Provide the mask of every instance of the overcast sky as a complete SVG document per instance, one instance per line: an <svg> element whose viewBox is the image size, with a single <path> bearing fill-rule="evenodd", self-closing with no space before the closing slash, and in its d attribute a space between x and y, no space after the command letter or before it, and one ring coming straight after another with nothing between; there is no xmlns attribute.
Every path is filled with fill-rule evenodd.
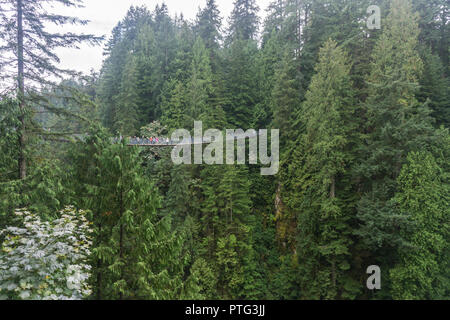
<svg viewBox="0 0 450 320"><path fill-rule="evenodd" d="M156 4L167 3L171 17L182 12L186 19L194 19L198 10L199 6L203 8L207 0L107 0L84 0L85 7L77 9L67 9L59 7L55 7L53 11L59 13L80 17L91 21L87 26L65 27L64 31L91 33L97 35L105 35L108 39L114 27L126 14L131 5L137 6L146 5L152 12ZM100 69L103 58L102 54L103 50L103 46L95 47L83 46L80 50L72 49L59 49L57 52L61 60L61 67L89 73L91 68L97 71ZM225 24L233 8L233 0L216 0ZM266 9L271 0L256 0L261 10L260 14L263 18ZM50 30L62 31L59 29L55 29L52 26Z"/></svg>

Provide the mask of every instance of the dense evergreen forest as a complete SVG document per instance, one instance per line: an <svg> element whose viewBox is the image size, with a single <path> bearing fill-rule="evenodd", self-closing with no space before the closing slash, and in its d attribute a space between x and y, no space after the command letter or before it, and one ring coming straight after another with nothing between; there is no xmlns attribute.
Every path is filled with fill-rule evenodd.
<svg viewBox="0 0 450 320"><path fill-rule="evenodd" d="M0 298L7 299L450 299L450 90L449 50L450 46L449 1L441 0L274 0L269 8L259 8L257 0L235 0L231 17L222 17L215 0L207 0L194 21L169 14L168 6L132 7L104 42L104 62L100 72L87 76L58 68L57 47L77 47L82 43L100 44L103 39L90 35L46 33L45 24L85 24L83 17L73 18L47 13L41 0L0 0L0 81L6 84L0 99ZM169 137L175 129L193 130L194 121L203 121L203 129L280 129L280 171L274 176L260 175L261 165L174 165L170 148L129 147L125 140L113 143L113 137ZM381 267L381 289L371 290L366 286L368 266ZM381 8L381 28L367 28L371 4ZM79 0L53 0L68 6L78 6ZM260 10L268 10L262 21Z"/></svg>

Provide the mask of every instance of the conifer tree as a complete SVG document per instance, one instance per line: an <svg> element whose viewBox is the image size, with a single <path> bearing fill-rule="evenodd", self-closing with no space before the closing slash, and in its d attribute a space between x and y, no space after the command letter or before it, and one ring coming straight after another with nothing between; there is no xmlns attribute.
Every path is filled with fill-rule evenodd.
<svg viewBox="0 0 450 320"><path fill-rule="evenodd" d="M0 13L0 38L3 44L0 48L0 65L3 70L2 79L16 79L14 89L17 89L20 112L18 118L21 124L18 129L19 135L19 179L25 179L27 174L27 162L26 155L28 115L31 109L30 101L27 101L30 95L38 93L38 89L43 85L54 85L52 78L61 79L63 75L74 74L73 71L60 69L56 64L60 61L54 50L58 48L76 48L82 43L98 44L102 38L84 34L64 33L50 33L46 30L45 23L51 23L57 25L71 24L76 25L86 25L88 21L74 17L55 14L49 12L42 6L50 1L44 0L6 0L1 2ZM53 0L52 3L60 3L67 7L76 8L82 4L82 0Z"/></svg>
<svg viewBox="0 0 450 320"><path fill-rule="evenodd" d="M281 144L284 145L290 137L294 137L297 135L292 132L293 128L293 120L299 110L299 105L301 100L300 91L300 80L297 75L295 60L293 56L291 48L287 47L285 50L284 55L275 73L275 84L272 93L272 101L273 127L280 130L281 140Z"/></svg>
<svg viewBox="0 0 450 320"><path fill-rule="evenodd" d="M276 72L283 55L283 46L278 35L275 31L272 31L270 35L268 35L264 42L257 58L258 63L257 74L259 95L261 99L257 105L256 103L254 114L254 128L265 128L269 126L273 116L272 99L273 92L276 81Z"/></svg>
<svg viewBox="0 0 450 320"><path fill-rule="evenodd" d="M447 128L449 128L450 110L450 81L445 75L445 70L438 55L432 53L430 49L423 50L421 55L424 63L424 71L420 81L420 91L417 96L419 101L423 103L429 103L429 107L432 111L432 116L436 121L435 126L438 127L443 124Z"/></svg>
<svg viewBox="0 0 450 320"><path fill-rule="evenodd" d="M144 55L147 60L152 58L148 56L149 50L134 50L135 45L138 49L141 43L146 48L152 45L146 27L151 21L151 16L149 11L145 8L132 6L128 11L124 19L117 24L113 29L112 34L106 46L105 53L106 58L102 67L99 85L99 96L102 106L103 123L107 128L114 129L118 95L120 93L122 81L124 77L124 69L127 64L130 66L130 60L136 57L140 58L140 55ZM144 71L144 68L139 68L139 71ZM149 68L151 73L153 68ZM140 31L142 27L143 32Z"/></svg>
<svg viewBox="0 0 450 320"><path fill-rule="evenodd" d="M205 239L203 243L204 259L213 265L218 278L217 288L221 297L238 298L245 283L245 271L251 270L252 256L252 247L249 241L250 231L245 223L249 218L251 202L249 197L250 187L247 171L244 167L231 166L209 166L202 171L204 196L201 222ZM248 256L248 260L243 258Z"/></svg>
<svg viewBox="0 0 450 320"><path fill-rule="evenodd" d="M319 53L319 62L316 66L316 73L313 77L302 108L302 121L305 125L305 131L295 153L297 168L298 189L295 194L301 197L295 202L298 206L298 248L301 290L308 297L333 299L354 294L355 286L348 274L352 242L350 227L354 204L348 202L351 178L349 168L352 162L352 147L354 136L354 123L352 123L355 107L352 85L350 75L351 66L347 55L334 41L328 40Z"/></svg>
<svg viewBox="0 0 450 320"><path fill-rule="evenodd" d="M200 11L197 15L196 27L197 33L203 40L207 49L212 50L217 50L219 47L219 41L222 39L221 34L221 29L222 19L215 0L207 0L206 7Z"/></svg>
<svg viewBox="0 0 450 320"><path fill-rule="evenodd" d="M384 24L383 32L375 46L372 57L371 71L367 80L368 88L368 96L365 102L366 118L362 143L360 149L357 172L361 179L360 187L362 197L358 204L358 218L360 223L355 232L360 238L363 245L361 249L371 254L365 259L372 264L382 265L387 271L397 263L399 251L408 251L408 242L411 237L398 231L406 228L412 222L405 211L397 210L393 200L398 188L398 178L409 153L421 150L441 153L440 146L444 145L439 134L432 129L429 108L417 100L419 89L419 80L423 71L423 63L419 55L418 41L419 31L417 17L412 11L411 2L404 0L396 0L391 3L390 12ZM390 297L390 279L386 276L384 288L378 293L377 297Z"/></svg>
<svg viewBox="0 0 450 320"><path fill-rule="evenodd" d="M450 3L445 0L436 0L432 1L422 0L414 0L412 4L415 12L416 10L420 16L419 22L420 34L419 38L421 43L425 44L428 47L432 48L432 53L438 55L441 61L443 68L443 73L447 78L449 75L449 59L450 55L449 40L450 40L448 35L450 30L449 22Z"/></svg>
<svg viewBox="0 0 450 320"><path fill-rule="evenodd" d="M300 40L301 56L300 67L305 80L303 81L305 90L307 89L311 78L314 73L314 67L318 60L318 53L323 44L330 38L334 39L338 44L343 45L345 49L352 57L355 71L353 76L356 85L362 85L364 82L365 69L368 63L367 59L370 55L373 41L376 39L380 30L368 30L365 24L367 20L366 10L370 5L377 4L372 1L366 0L322 0L306 1L290 0L291 3L288 9L293 13L286 23L287 34L283 36L298 45L297 41ZM292 33L297 34L301 38L291 37Z"/></svg>
<svg viewBox="0 0 450 320"><path fill-rule="evenodd" d="M197 38L190 25L185 21L183 21L182 25L178 26L178 29L176 33L177 51L171 67L174 71L174 75L169 82L175 79L182 82L182 83L186 83L189 78L190 74L190 69L192 62L192 56L193 54L192 49Z"/></svg>
<svg viewBox="0 0 450 320"><path fill-rule="evenodd" d="M257 70L256 66L257 46L255 42L251 41L245 41L241 39L236 39L227 50L225 61L226 65L224 71L227 98L224 105L224 110L227 116L227 122L237 128L247 129L253 121L253 116L255 113L255 106L259 103L259 98L258 84L256 80Z"/></svg>
<svg viewBox="0 0 450 320"><path fill-rule="evenodd" d="M407 162L403 167L398 179L399 187L394 199L398 209L406 213L413 224L413 231L409 231L404 235L411 245L409 249L400 251L398 262L394 268L390 270L390 276L392 280L392 295L394 299L444 299L448 294L448 248L450 212L449 207L449 185L445 183L442 170L437 164L432 154L425 152L413 152L408 155Z"/></svg>
<svg viewBox="0 0 450 320"><path fill-rule="evenodd" d="M17 176L18 171L17 169L18 165L17 161L18 157L17 154L18 150L17 145L18 141L17 136L17 132L15 129L18 125L18 105L17 101L11 97L2 97L0 100L0 182L5 182L9 180L14 180Z"/></svg>
<svg viewBox="0 0 450 320"><path fill-rule="evenodd" d="M284 22L285 6L284 0L275 0L271 2L266 10L267 12L267 16L264 22L263 43L271 36L273 32L277 33L281 31L283 22Z"/></svg>
<svg viewBox="0 0 450 320"><path fill-rule="evenodd" d="M398 217L393 213L387 203L393 196L396 190L396 180L408 153L415 150L426 149L433 134L428 115L429 111L424 105L418 103L416 97L419 87L419 77L423 69L423 64L419 56L417 49L419 31L417 21L417 15L412 13L410 2L405 0L394 0L391 5L391 11L385 22L383 33L378 40L372 56L371 74L368 78L369 94L366 103L366 113L367 120L359 170L360 174L368 179L364 186L365 194L360 203L359 216L363 222L361 231L366 241L376 247L386 244L401 243L400 239L391 239L396 233L395 225L400 221L395 221ZM386 253L380 256L387 257Z"/></svg>
<svg viewBox="0 0 450 320"><path fill-rule="evenodd" d="M171 67L171 63L174 59L176 54L176 42L174 41L175 35L175 26L169 15L167 5L163 3L161 6L157 5L153 13L154 19L155 44L157 49L154 52L154 58L156 62L153 81L153 88L155 92L160 93L166 81L169 80L172 72ZM156 96L154 102L155 103L160 103L160 96Z"/></svg>
<svg viewBox="0 0 450 320"><path fill-rule="evenodd" d="M47 146L45 142L41 142L41 150L33 150L33 157L40 157L39 163L33 163L28 168L28 175L26 179L19 180L18 143L18 139L20 123L18 116L20 113L19 102L15 95L6 96L0 97L0 228L7 225L6 223L10 220L15 209L20 208L27 207L31 210L36 210L44 220L56 218L53 214L67 204L72 195L67 186L68 173L63 169L62 162L57 159L50 159L44 158Z"/></svg>
<svg viewBox="0 0 450 320"><path fill-rule="evenodd" d="M159 192L142 173L142 163L136 150L131 149L124 143L108 145L103 134L94 132L85 144L80 146L81 152L75 167L79 180L83 183L80 190L82 203L91 208L96 235L94 239L93 262L96 285L96 299L175 299L182 291L181 277L184 265L180 260L181 238L178 232L172 232L170 215L162 217L160 213L161 207Z"/></svg>
<svg viewBox="0 0 450 320"><path fill-rule="evenodd" d="M159 115L158 112L159 111L157 103L160 93L155 88L156 81L155 78L157 75L155 72L157 61L153 53L157 51L158 45L155 40L155 34L150 22L146 22L147 16L141 24L136 42L133 46L132 55L135 60L135 71L131 70L134 77L132 80L137 92L136 101L138 114L142 115L139 119L139 124L142 125L156 121ZM124 77L127 77L126 72L128 71L124 69Z"/></svg>
<svg viewBox="0 0 450 320"><path fill-rule="evenodd" d="M254 40L256 36L259 26L259 18L258 16L259 8L255 0L235 0L233 4L234 6L232 13L229 19L228 42L230 42L239 38L243 40Z"/></svg>
<svg viewBox="0 0 450 320"><path fill-rule="evenodd" d="M205 113L209 105L213 90L211 64L208 52L201 38L198 38L193 47L193 58L191 66L190 78L187 87L187 99L189 114L193 122L201 119Z"/></svg>
<svg viewBox="0 0 450 320"><path fill-rule="evenodd" d="M171 173L171 180L169 188L165 202L165 206L168 211L171 212L175 220L184 221L187 215L191 212L190 207L191 193L189 189L190 179L190 173L187 166L178 165L173 167Z"/></svg>
<svg viewBox="0 0 450 320"><path fill-rule="evenodd" d="M162 115L161 120L163 124L167 126L170 130L174 130L182 128L188 128L193 125L187 112L188 109L186 100L186 89L181 81L173 80L166 83L165 93L163 93L161 106L162 110Z"/></svg>
<svg viewBox="0 0 450 320"><path fill-rule="evenodd" d="M115 100L116 104L114 118L114 122L113 131L125 136L132 136L137 133L139 126L139 108L138 103L139 99L138 86L138 74L136 58L135 56L129 55L128 60L126 63L122 77L120 91Z"/></svg>

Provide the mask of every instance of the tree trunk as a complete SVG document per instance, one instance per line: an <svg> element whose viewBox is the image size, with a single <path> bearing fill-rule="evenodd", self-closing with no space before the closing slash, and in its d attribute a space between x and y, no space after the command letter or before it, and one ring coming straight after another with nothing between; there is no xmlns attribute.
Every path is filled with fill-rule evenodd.
<svg viewBox="0 0 450 320"><path fill-rule="evenodd" d="M445 66L448 66L449 62L448 45L448 35L446 35L447 17L447 11L445 7L444 6L443 11L441 17L442 21L440 29L441 33L440 46L439 51ZM446 68L445 71L445 76L449 76L448 72L448 68Z"/></svg>
<svg viewBox="0 0 450 320"><path fill-rule="evenodd" d="M120 236L119 243L119 254L120 260L123 264L123 258L124 254L123 249L123 240L124 232L122 220L123 214L123 194L121 190L120 199L120 225L120 233L119 238ZM123 280L124 276L123 267L121 267L121 280ZM119 299L122 300L123 300L123 294L121 291L119 294Z"/></svg>
<svg viewBox="0 0 450 320"><path fill-rule="evenodd" d="M123 261L123 225L121 222L120 227L120 259L122 263ZM123 295L122 290L119 294L119 299L122 300L123 300ZM121 280L123 280L123 275L124 277L123 270L123 266L121 269ZM122 215L121 216L122 218Z"/></svg>
<svg viewBox="0 0 450 320"><path fill-rule="evenodd" d="M17 20L18 28L17 41L18 45L17 49L18 55L18 85L19 111L19 121L21 125L19 132L19 179L26 179L26 171L25 146L25 133L26 129L25 122L25 98L24 75L24 44L23 37L24 39L23 28L23 5L22 0L17 0Z"/></svg>
<svg viewBox="0 0 450 320"><path fill-rule="evenodd" d="M101 267L102 269L102 264L100 258L98 258L97 263L97 300L101 300L102 298L102 272ZM98 227L99 233L99 237L101 237L102 231L102 226L101 222L99 222ZM99 240L98 244L100 247L101 243L101 240Z"/></svg>
<svg viewBox="0 0 450 320"><path fill-rule="evenodd" d="M332 281L333 294L333 298L335 298L337 285L336 280L336 262L334 258L332 261L331 279Z"/></svg>
<svg viewBox="0 0 450 320"><path fill-rule="evenodd" d="M330 197L331 199L335 198L336 194L336 185L335 178L334 175L331 179L330 193Z"/></svg>
<svg viewBox="0 0 450 320"><path fill-rule="evenodd" d="M333 295L337 294L336 293L336 256L333 256L331 264L331 279L332 281ZM336 181L335 176L332 176L331 180L330 193L330 198L333 199L336 197Z"/></svg>

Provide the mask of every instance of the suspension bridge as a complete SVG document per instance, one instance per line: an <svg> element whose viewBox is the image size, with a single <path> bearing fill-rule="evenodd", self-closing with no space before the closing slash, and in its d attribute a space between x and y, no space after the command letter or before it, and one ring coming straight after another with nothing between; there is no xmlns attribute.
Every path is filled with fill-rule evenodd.
<svg viewBox="0 0 450 320"><path fill-rule="evenodd" d="M133 137L125 138L127 142L127 146L133 147L161 147L159 148L191 145L199 145L210 144L216 141L209 138L200 138L202 139L192 137L185 139L180 139L176 140L170 139L166 137L160 138L151 138ZM258 136L262 135L262 131L256 132L249 134L240 134L226 135L225 141L244 140L248 138L250 139ZM123 136L119 138L113 138L113 142L117 143L123 140Z"/></svg>

